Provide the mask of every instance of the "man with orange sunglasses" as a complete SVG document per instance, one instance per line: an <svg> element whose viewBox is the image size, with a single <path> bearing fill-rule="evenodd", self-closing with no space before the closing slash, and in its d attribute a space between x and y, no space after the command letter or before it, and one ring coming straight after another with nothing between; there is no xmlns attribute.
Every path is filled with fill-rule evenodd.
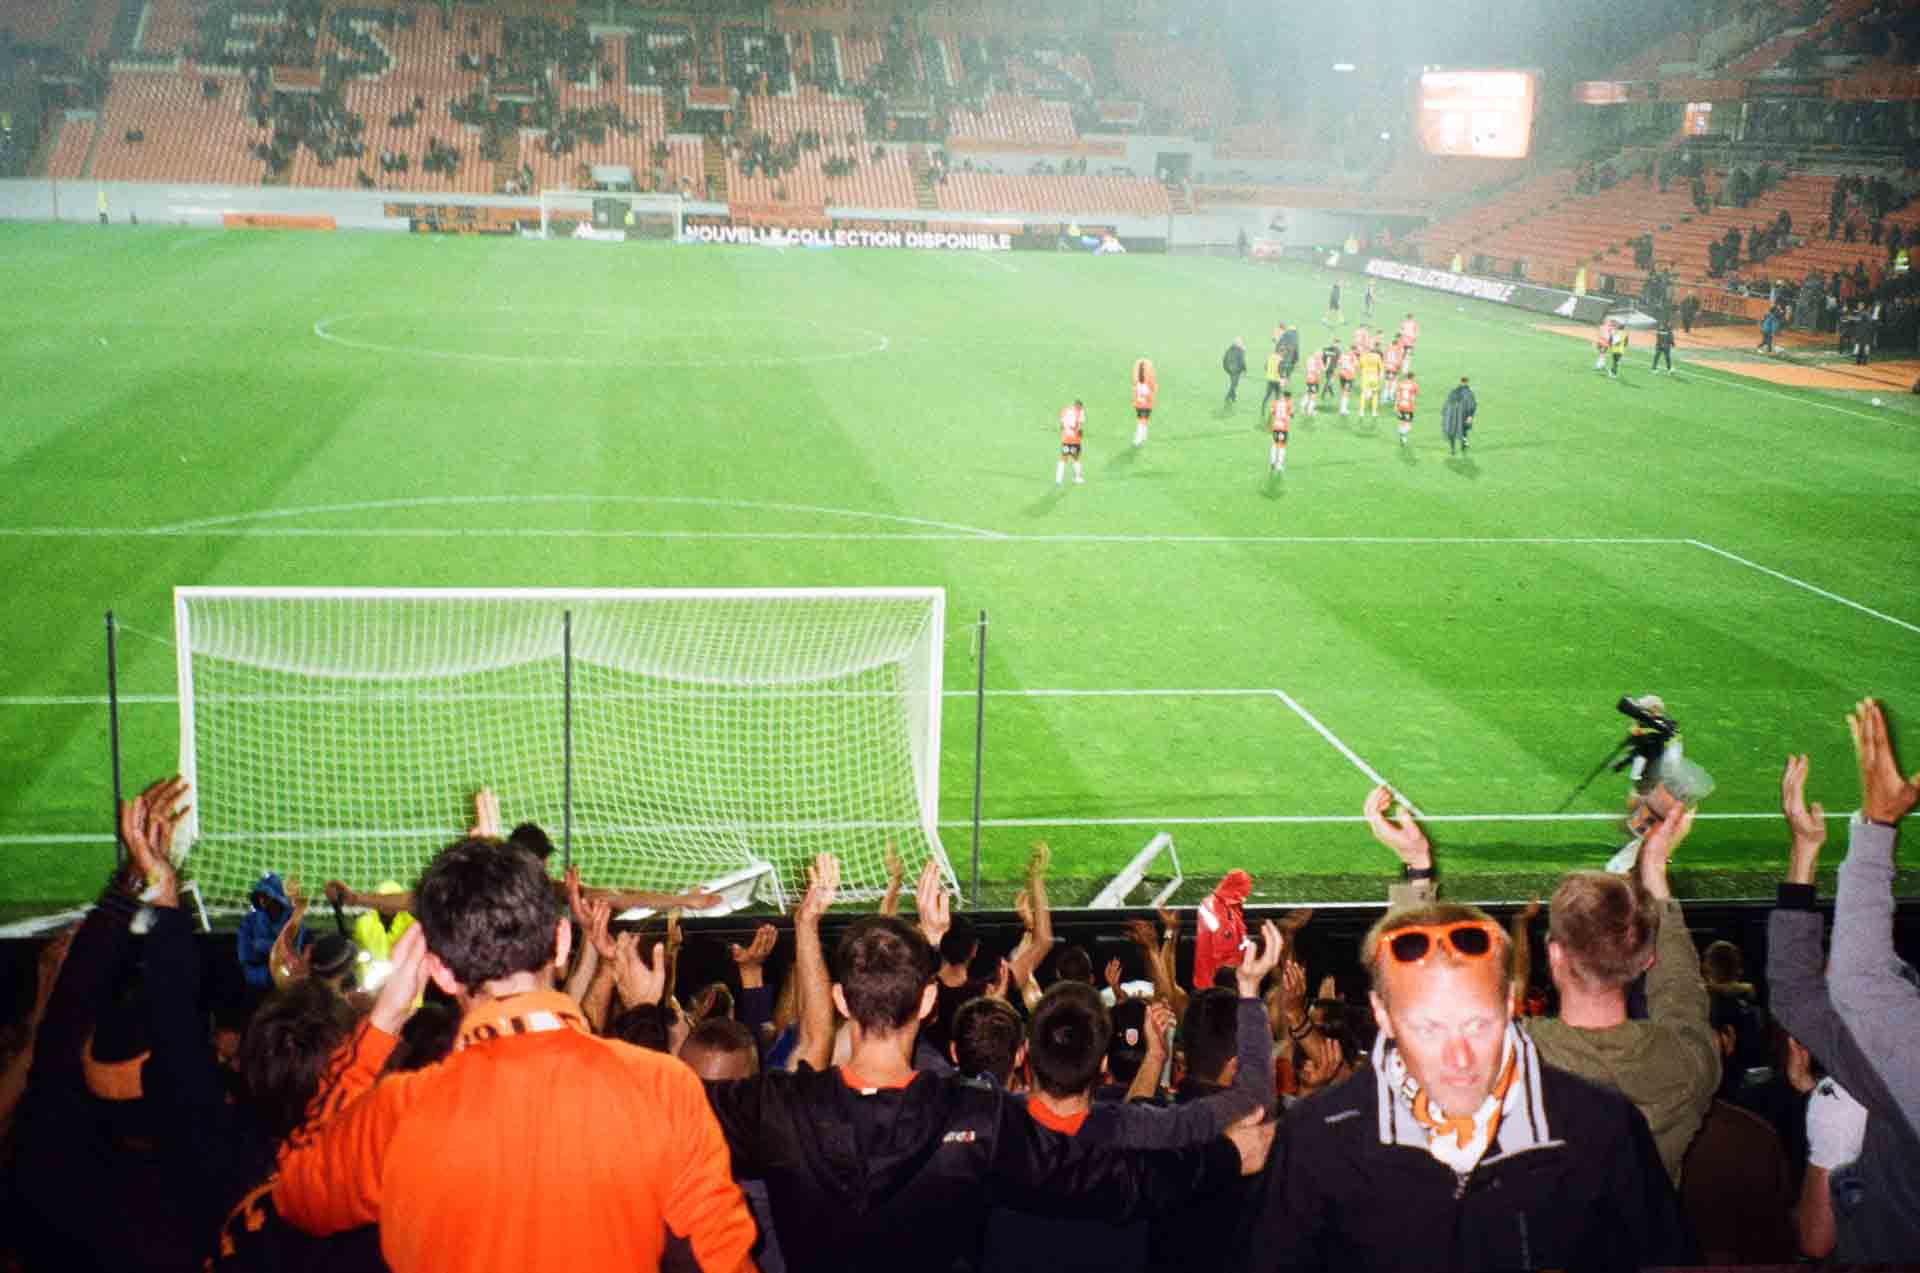
<svg viewBox="0 0 1920 1273"><path fill-rule="evenodd" d="M1542 1062L1527 1035L1512 1021L1511 947L1505 930L1478 907L1425 903L1390 912L1367 934L1362 952L1371 977L1373 1013L1380 1030L1369 1069L1294 1106L1281 1130L1284 1170L1273 1172L1255 1269L1632 1268L1680 1261L1687 1252L1677 1202L1644 1119L1626 1099Z"/></svg>

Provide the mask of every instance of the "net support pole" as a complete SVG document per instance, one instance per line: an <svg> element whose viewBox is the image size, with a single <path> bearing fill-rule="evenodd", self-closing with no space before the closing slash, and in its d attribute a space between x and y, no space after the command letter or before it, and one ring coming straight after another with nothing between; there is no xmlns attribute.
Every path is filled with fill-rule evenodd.
<svg viewBox="0 0 1920 1273"><path fill-rule="evenodd" d="M119 812L123 791L117 685L117 649L115 616L109 609L104 616L106 651L107 696L113 813L111 825L115 828L116 866L124 866L127 855L127 847L119 832Z"/></svg>
<svg viewBox="0 0 1920 1273"><path fill-rule="evenodd" d="M572 726L573 704L573 670L571 628L571 610L563 612L563 871L571 869L571 835L573 819L573 730Z"/></svg>
<svg viewBox="0 0 1920 1273"><path fill-rule="evenodd" d="M984 731L984 676L988 621L988 613L983 609L979 614L975 663L976 667L976 726L971 848L971 891L969 896L974 908L980 906Z"/></svg>

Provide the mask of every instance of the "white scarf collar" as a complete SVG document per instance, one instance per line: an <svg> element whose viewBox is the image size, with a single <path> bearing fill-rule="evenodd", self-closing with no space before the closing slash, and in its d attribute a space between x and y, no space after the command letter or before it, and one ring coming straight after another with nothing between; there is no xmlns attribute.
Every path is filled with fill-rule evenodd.
<svg viewBox="0 0 1920 1273"><path fill-rule="evenodd" d="M1462 1137L1461 1131L1434 1134L1413 1112L1422 1087L1407 1069L1403 1057L1383 1032L1376 1041L1372 1059L1378 1094L1380 1144L1422 1149L1459 1175L1466 1176L1497 1144L1499 1156L1544 1144L1552 1139L1540 1086L1540 1064L1530 1038L1512 1022L1508 1022L1500 1067L1502 1073L1511 1059L1515 1072L1502 1101L1489 1095L1473 1115L1470 1133Z"/></svg>

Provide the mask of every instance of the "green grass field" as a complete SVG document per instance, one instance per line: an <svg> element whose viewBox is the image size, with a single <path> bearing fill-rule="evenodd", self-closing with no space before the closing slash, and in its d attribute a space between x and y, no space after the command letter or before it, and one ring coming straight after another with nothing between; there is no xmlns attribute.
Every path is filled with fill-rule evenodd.
<svg viewBox="0 0 1920 1273"><path fill-rule="evenodd" d="M931 255L0 225L0 373L8 387L0 550L15 602L0 642L0 904L16 916L93 893L111 853L101 613L118 612L128 785L171 770L178 742L169 591L178 583L453 586L942 585L949 591L948 691L972 687L967 620L988 609L985 901L1003 903L1032 838L1053 843L1062 901L1082 901L1159 829L1174 833L1193 896L1231 865L1252 870L1260 899L1376 900L1387 860L1356 817L1376 770L1426 812L1454 897L1517 898L1614 848L1622 783L1603 778L1560 819L1549 815L1624 729L1610 705L1622 692L1660 691L1718 786L1676 869L1691 896L1764 896L1781 862L1777 769L1789 749L1813 753L1813 794L1841 812L1857 799L1843 710L1860 693L1920 713L1920 441L1913 399L1793 391L1716 373L1648 376L1643 348L1619 382L1594 375L1584 345L1535 329L1541 318L1389 287L1381 318L1417 311L1424 396L1412 449L1398 449L1390 422L1299 421L1283 478L1268 478L1257 365L1276 319L1321 337L1326 278L1209 259ZM946 699L941 802L948 851L965 879L973 766L971 698ZM1055 412L1076 395L1088 404L1087 485L1054 488ZM1449 461L1438 427L1440 399L1467 372L1482 402L1471 461ZM1126 373L1140 354L1154 357L1162 386L1149 445L1133 453ZM1257 367L1227 414L1218 359L1237 334Z"/></svg>

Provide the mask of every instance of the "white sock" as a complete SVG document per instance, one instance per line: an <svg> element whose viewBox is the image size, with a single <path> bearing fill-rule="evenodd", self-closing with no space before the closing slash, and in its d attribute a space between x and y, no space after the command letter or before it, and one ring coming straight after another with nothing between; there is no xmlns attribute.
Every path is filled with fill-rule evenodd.
<svg viewBox="0 0 1920 1273"><path fill-rule="evenodd" d="M1079 460L1075 460L1073 466L1076 483L1084 482L1082 465Z"/></svg>
<svg viewBox="0 0 1920 1273"><path fill-rule="evenodd" d="M1063 480L1065 468L1065 460L1056 462L1056 484L1060 484Z"/></svg>
<svg viewBox="0 0 1920 1273"><path fill-rule="evenodd" d="M1135 447L1141 446L1147 438L1148 426L1144 423L1137 423L1133 443Z"/></svg>

